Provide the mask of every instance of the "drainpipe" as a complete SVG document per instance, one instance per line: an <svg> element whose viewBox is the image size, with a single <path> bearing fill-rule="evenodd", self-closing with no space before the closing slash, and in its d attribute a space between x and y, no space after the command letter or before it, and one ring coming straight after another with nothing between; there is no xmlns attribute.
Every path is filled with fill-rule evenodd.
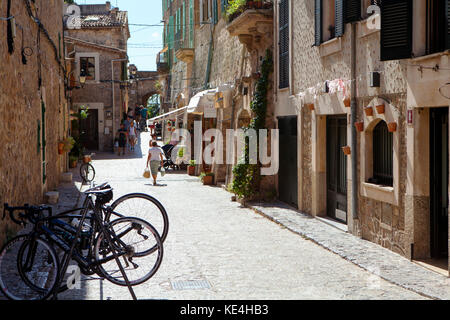
<svg viewBox="0 0 450 320"><path fill-rule="evenodd" d="M204 89L208 89L209 80L210 80L211 67L213 55L213 50L214 50L213 46L214 42L214 32L215 26L213 21L213 18L211 18L209 23L211 24L210 32L211 32L210 38L209 51L208 56L208 60L206 72L204 87Z"/></svg>
<svg viewBox="0 0 450 320"><path fill-rule="evenodd" d="M111 69L112 77L111 75L112 94L112 112L113 120L112 118L113 123L112 130L112 134L113 146L114 144L114 138L116 130L115 119L115 92L114 73L114 62L119 62L128 61L128 58L124 58L120 59L115 59L111 60ZM113 148L114 150L114 145Z"/></svg>
<svg viewBox="0 0 450 320"><path fill-rule="evenodd" d="M352 175L352 192L351 196L352 214L353 220L358 219L358 188L357 177L358 179L357 170L357 135L355 125L357 114L356 90L357 88L355 78L356 80L356 23L352 23L351 42L351 79L354 81L351 81L351 145L352 155L351 159Z"/></svg>

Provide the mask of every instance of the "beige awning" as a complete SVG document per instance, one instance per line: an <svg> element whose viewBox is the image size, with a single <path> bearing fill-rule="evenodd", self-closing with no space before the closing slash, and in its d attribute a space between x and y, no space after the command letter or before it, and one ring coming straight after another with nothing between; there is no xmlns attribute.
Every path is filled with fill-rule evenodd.
<svg viewBox="0 0 450 320"><path fill-rule="evenodd" d="M214 103L215 99L215 95L217 91L217 87L216 89L205 90L198 93L193 97L191 99L189 103L187 112L190 114L202 114L206 117L215 117L215 115L209 114L215 112Z"/></svg>
<svg viewBox="0 0 450 320"><path fill-rule="evenodd" d="M187 108L188 107L184 107L182 108L168 112L162 115L149 119L149 121L156 121L163 120L169 116L173 115L177 115L184 112Z"/></svg>

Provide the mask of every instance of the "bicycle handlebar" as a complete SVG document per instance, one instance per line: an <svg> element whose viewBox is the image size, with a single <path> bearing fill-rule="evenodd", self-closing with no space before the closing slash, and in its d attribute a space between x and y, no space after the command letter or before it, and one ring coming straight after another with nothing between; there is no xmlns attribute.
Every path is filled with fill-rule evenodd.
<svg viewBox="0 0 450 320"><path fill-rule="evenodd" d="M38 215L44 211L48 211L50 218L52 215L52 207L47 205L35 206L29 206L27 203L23 206L12 207L5 203L4 208L3 216L2 221L6 218L7 211L10 217L13 222L19 225L26 225L24 219L26 219L33 223L36 217L38 219ZM14 215L14 211L24 211L24 213L19 213L18 216L20 220L16 219Z"/></svg>

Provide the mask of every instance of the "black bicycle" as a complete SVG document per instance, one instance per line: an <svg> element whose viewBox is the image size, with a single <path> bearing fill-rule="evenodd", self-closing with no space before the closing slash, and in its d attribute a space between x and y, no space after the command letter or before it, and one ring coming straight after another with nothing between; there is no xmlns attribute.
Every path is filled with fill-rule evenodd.
<svg viewBox="0 0 450 320"><path fill-rule="evenodd" d="M112 199L112 189L106 184L86 191L85 205L79 214L72 214L81 209L75 209L53 216L49 206L36 206L10 207L5 203L4 218L8 211L11 219L17 224L32 223L33 227L30 233L18 236L9 241L0 252L0 289L7 298L17 300L46 299L51 296L56 297L58 293L71 287L71 277L66 275L69 262L72 259L77 262L81 272L86 275L96 274L118 285L127 286L134 299L136 298L131 287L149 280L157 271L163 258L163 246L157 230L149 223L139 218L131 217L120 217L111 221L111 215L115 214L113 210L105 204ZM62 266L57 251L64 255ZM19 210L18 218L13 214Z"/></svg>
<svg viewBox="0 0 450 320"><path fill-rule="evenodd" d="M89 183L93 181L96 175L95 170L91 163L92 159L92 157L96 154L92 153L91 155L87 156L84 157L83 161L85 161L80 167L80 175L83 181L83 183Z"/></svg>

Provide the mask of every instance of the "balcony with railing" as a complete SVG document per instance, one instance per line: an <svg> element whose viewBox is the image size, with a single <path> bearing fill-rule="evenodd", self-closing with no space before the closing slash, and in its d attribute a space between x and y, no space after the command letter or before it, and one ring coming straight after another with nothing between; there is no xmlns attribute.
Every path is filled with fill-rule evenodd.
<svg viewBox="0 0 450 320"><path fill-rule="evenodd" d="M259 0L249 1L236 0L229 2L226 13L226 18L228 22L227 29L231 36L235 36L239 37L240 42L244 44L250 52L254 47L263 47L272 41L273 17L273 0Z"/></svg>
<svg viewBox="0 0 450 320"><path fill-rule="evenodd" d="M167 51L162 50L164 51L158 53L157 58L156 65L157 63L157 72L161 74L162 73L167 73L169 70L168 55Z"/></svg>
<svg viewBox="0 0 450 320"><path fill-rule="evenodd" d="M193 62L194 56L194 50L191 46L191 42L187 35L190 34L187 32L183 33L183 30L179 30L175 35L175 42L174 47L175 51L175 55L177 59L187 63L189 63Z"/></svg>

